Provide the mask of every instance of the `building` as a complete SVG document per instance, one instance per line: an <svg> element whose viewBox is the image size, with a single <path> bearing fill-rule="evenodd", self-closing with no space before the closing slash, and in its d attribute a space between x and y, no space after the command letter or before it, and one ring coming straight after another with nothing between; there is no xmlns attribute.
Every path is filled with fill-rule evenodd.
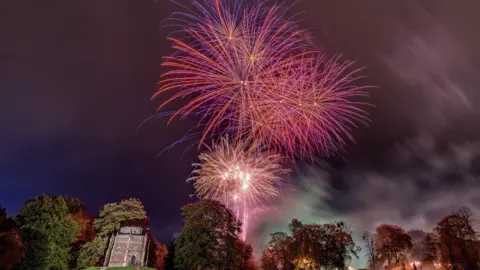
<svg viewBox="0 0 480 270"><path fill-rule="evenodd" d="M142 266L146 266L146 262L148 259L148 249L150 240L145 228L138 226L122 226L115 236L113 238L113 246L111 250L108 263L108 267L135 266L137 265Z"/></svg>

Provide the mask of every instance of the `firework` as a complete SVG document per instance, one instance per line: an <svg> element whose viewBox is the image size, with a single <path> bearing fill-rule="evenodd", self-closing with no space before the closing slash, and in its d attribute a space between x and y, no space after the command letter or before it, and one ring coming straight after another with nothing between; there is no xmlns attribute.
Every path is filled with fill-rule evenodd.
<svg viewBox="0 0 480 270"><path fill-rule="evenodd" d="M170 120L194 113L201 116L201 123L204 127L200 144L210 135L234 134L238 138L257 141L275 153L286 153L300 157L309 157L318 152L326 154L343 146L346 138L351 140L350 129L360 121L366 122L365 114L355 106L360 104L348 101L350 97L363 95L362 88L347 86L356 79L355 72L347 72L352 63L340 63L337 58L326 60L311 48L303 39L303 33L294 20L285 16L289 8L257 2L249 5L244 0L205 0L204 2L194 1L195 10L190 13L175 13L174 18L183 24L184 30L176 33L176 37L170 37L176 52L171 56L166 57L163 66L171 69L162 75L161 87L154 97L173 90L173 96L162 103L159 110L174 100L192 96L187 103L173 113Z"/></svg>
<svg viewBox="0 0 480 270"><path fill-rule="evenodd" d="M230 143L228 137L223 137L219 144L214 144L207 153L202 153L199 157L200 163L193 165L197 168L193 171L193 176L186 181L193 181L197 196L202 199L211 199L220 201L235 213L238 219L242 220L243 232L243 238L246 238L246 229L248 222L248 218L250 211L261 206L267 202L279 196L280 192L278 188L283 175L289 171L282 168L279 156L260 151L257 145L253 144L247 145L241 142Z"/></svg>
<svg viewBox="0 0 480 270"><path fill-rule="evenodd" d="M247 116L252 125L252 131L253 137L262 139L264 144L276 152L282 151L302 158L311 156L316 153L327 155L340 149L349 141L353 141L350 131L360 123L366 124L368 120L366 112L359 108L367 103L351 100L368 95L363 88L351 84L360 77L355 76L358 70L349 70L354 62L340 62L338 57L328 59L324 56L314 55L305 55L299 60L285 64L282 71L263 81L263 92L262 97L251 101Z"/></svg>
<svg viewBox="0 0 480 270"><path fill-rule="evenodd" d="M174 100L193 95L192 99L175 113L171 118L195 113L203 116L202 121L205 127L201 141L214 132L232 131L236 134L248 134L252 124L246 119L252 100L261 98L261 86L264 79L269 78L287 62L284 57L302 53L303 45L300 32L293 21L283 19L287 10L279 6L266 6L259 4L247 6L243 0L211 1L202 2L194 1L197 12L192 14L176 13L174 17L185 25L185 30L178 34L181 38L170 37L176 52L171 56L166 57L163 66L171 68L168 72L164 73L160 82L161 86L153 98L168 91L176 91L174 95L160 105L159 110Z"/></svg>

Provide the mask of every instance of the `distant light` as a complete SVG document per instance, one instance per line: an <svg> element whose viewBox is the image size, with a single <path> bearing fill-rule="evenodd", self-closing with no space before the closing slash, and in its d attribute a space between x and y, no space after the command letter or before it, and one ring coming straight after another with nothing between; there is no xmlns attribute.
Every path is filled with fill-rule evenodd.
<svg viewBox="0 0 480 270"><path fill-rule="evenodd" d="M410 266L414 267L412 266L415 264L417 266L421 265L421 262L419 261L414 261L410 263Z"/></svg>

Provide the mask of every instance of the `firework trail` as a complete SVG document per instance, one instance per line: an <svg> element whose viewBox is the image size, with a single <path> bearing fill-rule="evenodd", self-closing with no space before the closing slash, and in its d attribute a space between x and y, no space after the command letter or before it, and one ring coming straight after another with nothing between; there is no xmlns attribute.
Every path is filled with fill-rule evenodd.
<svg viewBox="0 0 480 270"><path fill-rule="evenodd" d="M237 219L242 221L242 239L246 238L249 215L252 211L280 195L279 186L281 183L282 177L289 171L280 165L280 156L260 151L258 145L252 144L248 145L240 141L230 143L228 137L223 137L218 144L214 144L207 152L201 154L199 157L200 163L194 164L195 168L192 177L186 181L193 182L198 197L202 199L211 199L220 201L236 214Z"/></svg>

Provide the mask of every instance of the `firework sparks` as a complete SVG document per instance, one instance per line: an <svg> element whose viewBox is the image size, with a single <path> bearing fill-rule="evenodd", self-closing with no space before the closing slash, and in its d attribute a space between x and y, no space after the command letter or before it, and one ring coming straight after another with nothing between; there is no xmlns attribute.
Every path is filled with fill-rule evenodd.
<svg viewBox="0 0 480 270"><path fill-rule="evenodd" d="M239 138L258 141L274 153L284 152L302 158L311 156L316 153L327 154L345 145L345 138L351 139L350 129L367 120L365 113L356 107L359 103L351 102L348 98L364 95L363 88L348 86L355 78L356 71L347 72L352 63L340 63L337 58L326 60L311 48L303 39L303 32L292 19L285 16L289 8L255 2L251 6L242 0L207 0L203 2L194 1L195 13L175 13L173 17L187 27L176 37L170 37L176 52L171 56L165 57L164 66L170 69L162 75L161 87L154 97L173 90L173 96L162 103L159 110L174 100L192 96L190 100L173 114L169 120L194 113L202 116L201 123L205 126L200 143L208 136L230 133Z"/></svg>
<svg viewBox="0 0 480 270"><path fill-rule="evenodd" d="M358 107L369 104L358 101L352 101L351 99L365 96L368 94L362 90L366 87L353 86L352 82L359 78L354 76L359 70L347 71L353 63L349 62L340 62L337 57L329 59L322 56L311 57L310 55L303 55L302 59L284 66L284 70L268 79L264 80L263 88L265 92L262 97L252 101L248 116L252 126L252 132L255 138L262 138L264 144L277 152L282 151L296 155L302 158L311 156L317 152L328 156L330 151L336 151L340 149L349 141L354 141L350 133L352 128L357 127L358 123L366 124L368 120L367 113Z"/></svg>
<svg viewBox="0 0 480 270"><path fill-rule="evenodd" d="M246 230L248 223L249 214L252 210L277 197L280 195L278 188L283 176L289 171L282 168L279 156L261 152L256 145L245 146L243 142L230 143L227 137L221 139L220 143L216 144L205 153L199 155L200 163L193 165L197 168L193 171L193 176L186 181L193 181L198 198L207 199L219 200L235 213L238 219L242 221L243 231L242 237L246 239Z"/></svg>

